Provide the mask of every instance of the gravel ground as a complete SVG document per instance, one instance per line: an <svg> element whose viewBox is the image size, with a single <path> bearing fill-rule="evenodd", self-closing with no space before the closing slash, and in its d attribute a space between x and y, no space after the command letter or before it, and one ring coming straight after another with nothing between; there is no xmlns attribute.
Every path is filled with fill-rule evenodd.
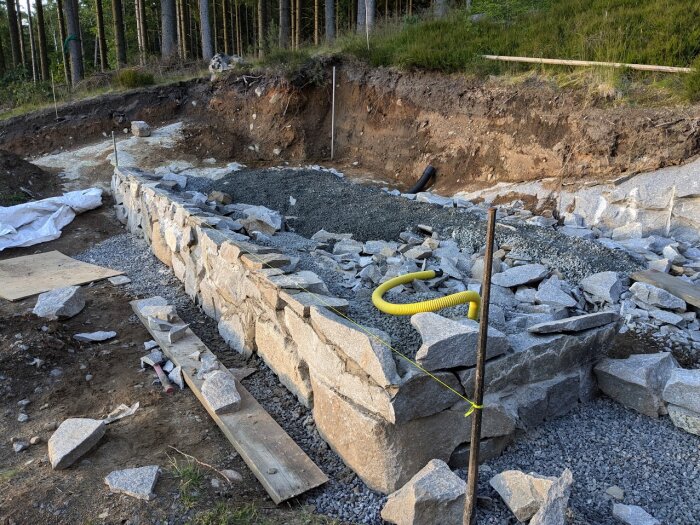
<svg viewBox="0 0 700 525"><path fill-rule="evenodd" d="M657 421L626 409L607 399L599 399L518 438L501 456L481 468L478 494L491 497L491 501L478 509L478 524L516 524L514 518L488 483L491 476L504 470L515 469L547 475L557 475L567 466L573 471L575 481L570 503L571 525L613 525L612 499L604 493L610 485L617 485L625 491L624 503L641 505L665 524L700 524L700 438L677 430L667 417ZM266 409L330 478L329 483L300 498L303 503L315 506L317 512L348 522L372 525L382 523L378 515L386 497L369 489L318 436L311 415L277 380L275 376L257 356L246 361L228 348L218 334L215 322L204 315L185 294L181 285L167 268L151 254L144 240L126 233L106 240L76 258L122 270L131 278L130 291L139 296L161 295L176 305L182 317L227 366L255 365L259 370L243 383Z"/></svg>
<svg viewBox="0 0 700 525"><path fill-rule="evenodd" d="M308 238L321 229L337 233L352 233L356 240L397 240L400 233L419 224L429 225L441 233L441 238L453 237L463 247L474 251L482 248L485 235L485 222L480 213L416 202L390 195L375 187L357 184L329 173L307 169L244 169L218 181L200 178L189 178L187 190L197 190L206 193L214 189L231 193L236 202L262 205L279 211L288 217L287 223L299 234ZM612 251L595 242L569 237L551 230L529 225L517 225L514 231L509 228L498 228L495 240L500 244L508 244L518 251L561 271L564 276L573 283L592 273L609 270L628 273L640 267L628 254ZM290 195L296 199L295 206L290 204Z"/></svg>

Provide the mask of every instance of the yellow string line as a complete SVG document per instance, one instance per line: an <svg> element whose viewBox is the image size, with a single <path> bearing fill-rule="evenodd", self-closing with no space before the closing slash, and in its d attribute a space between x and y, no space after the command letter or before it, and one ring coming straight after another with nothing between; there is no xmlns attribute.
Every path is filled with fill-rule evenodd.
<svg viewBox="0 0 700 525"><path fill-rule="evenodd" d="M300 285L298 281L294 280L293 274L289 274L290 277L300 290L310 294L326 307L338 315L354 325L361 331L395 353L447 389L463 400L469 403L470 407L464 415L464 417L469 417L475 410L483 408L483 404L478 404L456 390L447 384L413 360L376 335L372 333L365 327L361 325L325 301L322 296L312 292ZM279 268L275 268L255 254L237 245L245 255L250 255L262 265L274 270Z"/></svg>

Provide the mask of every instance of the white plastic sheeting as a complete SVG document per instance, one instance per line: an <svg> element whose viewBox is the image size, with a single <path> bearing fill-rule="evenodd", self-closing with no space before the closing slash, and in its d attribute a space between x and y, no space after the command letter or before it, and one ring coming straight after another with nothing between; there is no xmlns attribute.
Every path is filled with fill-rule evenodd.
<svg viewBox="0 0 700 525"><path fill-rule="evenodd" d="M77 214L99 207L102 203L102 190L98 188L89 189L65 193L64 195L26 203L9 207L0 207L0 251L13 247L25 247L60 238L62 228L71 222Z"/></svg>

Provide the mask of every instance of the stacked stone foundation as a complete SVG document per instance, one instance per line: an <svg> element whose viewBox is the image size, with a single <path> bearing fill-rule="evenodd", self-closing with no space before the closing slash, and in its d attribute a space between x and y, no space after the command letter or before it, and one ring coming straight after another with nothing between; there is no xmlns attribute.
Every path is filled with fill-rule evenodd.
<svg viewBox="0 0 700 525"><path fill-rule="evenodd" d="M299 290L285 288L284 269L266 267L259 259L275 250L257 245L234 231L216 228L216 214L202 209L186 199L186 195L158 187L157 177L133 168L117 168L111 181L118 216L131 233L145 237L154 253L183 282L186 293L218 322L219 332L233 350L248 355L256 352L303 405L311 408L320 435L369 487L387 494L399 488L434 457L460 466L467 456L471 418L464 415L469 406L453 392L401 360L395 360L392 351L376 339L392 342L390 335L374 329L364 330L326 308L310 304ZM597 388L591 370L601 348L614 332L614 325L569 335L510 335L508 351L486 363L486 391L482 437L484 457L500 453L516 433L563 414L592 397ZM439 370L435 376L461 394L472 397L474 368Z"/></svg>

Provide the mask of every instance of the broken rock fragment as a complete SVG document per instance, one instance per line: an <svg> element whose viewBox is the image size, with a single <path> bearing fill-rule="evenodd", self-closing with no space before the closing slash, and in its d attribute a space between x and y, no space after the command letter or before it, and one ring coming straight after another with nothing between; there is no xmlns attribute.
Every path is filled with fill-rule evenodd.
<svg viewBox="0 0 700 525"><path fill-rule="evenodd" d="M465 482L450 470L446 463L437 459L433 459L401 488L397 491L390 495L381 512L382 520L398 525L437 525L461 523L466 487Z"/></svg>
<svg viewBox="0 0 700 525"><path fill-rule="evenodd" d="M68 319L78 314L85 307L85 299L80 286L68 286L70 287L59 288L40 294L33 312L37 316L51 320L62 319Z"/></svg>
<svg viewBox="0 0 700 525"><path fill-rule="evenodd" d="M108 486L111 492L125 494L140 499L148 501L155 497L154 490L159 474L159 467L155 465L113 471L105 478L105 482Z"/></svg>
<svg viewBox="0 0 700 525"><path fill-rule="evenodd" d="M534 473L526 474L517 470L509 470L496 475L488 482L496 490L511 511L520 522L527 522L536 514L547 497L548 491L557 478L541 476Z"/></svg>
<svg viewBox="0 0 700 525"><path fill-rule="evenodd" d="M105 421L86 418L71 418L64 420L48 441L48 453L52 468L57 470L67 468L92 448L105 435Z"/></svg>
<svg viewBox="0 0 700 525"><path fill-rule="evenodd" d="M113 331L98 331L96 332L75 334L73 337L78 341L83 342L100 342L108 340L116 337L117 333Z"/></svg>
<svg viewBox="0 0 700 525"><path fill-rule="evenodd" d="M672 310L685 311L686 307L686 302L682 299L662 289L646 283L636 282L630 288L635 302L644 308L655 307L663 308Z"/></svg>
<svg viewBox="0 0 700 525"><path fill-rule="evenodd" d="M536 324L528 328L529 332L542 334L551 333L576 332L596 328L617 321L619 317L617 313L613 312L596 312L598 313L587 314Z"/></svg>
<svg viewBox="0 0 700 525"><path fill-rule="evenodd" d="M520 266L515 266L506 270L503 272L492 275L492 283L505 288L512 288L520 286L539 282L547 276L549 272L546 266L539 264L528 264Z"/></svg>
<svg viewBox="0 0 700 525"><path fill-rule="evenodd" d="M240 222L247 232L257 231L271 236L282 228L282 217L277 211L271 210L263 206L248 206L244 211L246 218L240 220Z"/></svg>
<svg viewBox="0 0 700 525"><path fill-rule="evenodd" d="M217 370L207 376L202 386L201 391L207 403L216 414L223 414L237 411L241 402L241 398L236 387L235 378L227 371Z"/></svg>
<svg viewBox="0 0 700 525"><path fill-rule="evenodd" d="M610 271L606 271L593 274L581 280L580 285L584 292L590 295L594 302L601 302L614 303L619 302L620 296L624 290L625 286L625 282L619 278L616 272Z"/></svg>
<svg viewBox="0 0 700 525"><path fill-rule="evenodd" d="M530 522L530 525L561 525L566 523L566 512L573 482L572 472L567 467L560 477L556 479L549 489L545 499L539 509Z"/></svg>
<svg viewBox="0 0 700 525"><path fill-rule="evenodd" d="M626 505L619 503L615 503L613 507L613 516L619 521L627 525L660 525L659 521L640 507L635 505Z"/></svg>
<svg viewBox="0 0 700 525"><path fill-rule="evenodd" d="M151 135L151 127L144 121L131 121L131 131L134 136L139 137L147 137Z"/></svg>

